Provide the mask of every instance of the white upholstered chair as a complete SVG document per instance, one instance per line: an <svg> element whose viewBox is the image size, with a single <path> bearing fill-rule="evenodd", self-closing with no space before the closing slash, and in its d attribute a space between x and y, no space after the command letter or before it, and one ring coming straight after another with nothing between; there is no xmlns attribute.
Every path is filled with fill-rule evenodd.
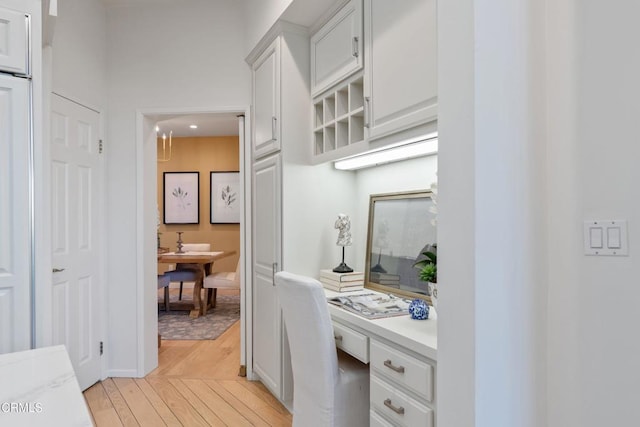
<svg viewBox="0 0 640 427"><path fill-rule="evenodd" d="M207 293L206 304L204 304L203 315L204 313L206 316L207 308L211 303L211 308L215 308L216 304L217 289L221 288L226 289L240 289L240 261L238 260L237 266L235 272L215 272L208 275L204 278L203 288L207 289Z"/></svg>
<svg viewBox="0 0 640 427"><path fill-rule="evenodd" d="M320 283L314 279L285 272L280 272L275 275L276 292L282 309L290 347L294 382L293 427L309 426L356 427L369 425L369 370L368 365L363 364L342 352L337 352L334 339L334 334L325 294Z"/></svg>
<svg viewBox="0 0 640 427"><path fill-rule="evenodd" d="M179 295L179 300L182 300L183 284L185 282L194 282L197 280L202 279L203 274L201 265L197 264L181 263L177 263L175 270L166 271L165 274L169 277L171 282L180 282ZM211 252L211 245L208 243L185 243L182 248L184 252Z"/></svg>

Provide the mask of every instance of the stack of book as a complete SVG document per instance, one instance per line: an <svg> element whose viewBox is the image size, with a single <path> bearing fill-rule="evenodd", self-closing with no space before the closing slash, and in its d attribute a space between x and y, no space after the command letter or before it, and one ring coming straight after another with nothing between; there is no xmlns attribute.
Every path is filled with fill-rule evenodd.
<svg viewBox="0 0 640 427"><path fill-rule="evenodd" d="M358 290L363 288L364 282L364 273L360 272L342 273L337 273L330 270L320 270L320 281L325 288L334 291L341 292Z"/></svg>
<svg viewBox="0 0 640 427"><path fill-rule="evenodd" d="M394 286L399 287L400 281L400 276L396 274L385 273L377 272L371 272L370 277L370 281L381 285Z"/></svg>

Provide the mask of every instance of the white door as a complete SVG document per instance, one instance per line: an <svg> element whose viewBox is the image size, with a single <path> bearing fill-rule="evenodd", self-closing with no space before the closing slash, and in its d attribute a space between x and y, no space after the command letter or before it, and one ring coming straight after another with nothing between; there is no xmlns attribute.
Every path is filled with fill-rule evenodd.
<svg viewBox="0 0 640 427"><path fill-rule="evenodd" d="M254 164L253 175L253 297L253 371L259 375L261 380L278 398L282 398L282 319L273 279L275 272L281 268L282 249L281 236L282 231L281 220L281 157L277 153Z"/></svg>
<svg viewBox="0 0 640 427"><path fill-rule="evenodd" d="M53 266L52 313L53 343L66 345L81 388L85 389L101 378L101 331L99 306L101 287L100 273L102 258L101 248L100 213L102 166L99 150L99 113L54 94L52 98L51 129L51 146L52 234Z"/></svg>
<svg viewBox="0 0 640 427"><path fill-rule="evenodd" d="M365 108L370 140L408 129L437 119L437 23L436 0L404 0L400 3L386 0L365 0L364 8L365 44Z"/></svg>
<svg viewBox="0 0 640 427"><path fill-rule="evenodd" d="M30 323L31 316L30 295L30 247L29 168L30 125L29 120L29 81L0 74L0 305L0 354L30 349L31 342Z"/></svg>
<svg viewBox="0 0 640 427"><path fill-rule="evenodd" d="M280 38L276 39L260 56L252 66L254 118L253 123L253 160L280 149L279 135L280 134Z"/></svg>

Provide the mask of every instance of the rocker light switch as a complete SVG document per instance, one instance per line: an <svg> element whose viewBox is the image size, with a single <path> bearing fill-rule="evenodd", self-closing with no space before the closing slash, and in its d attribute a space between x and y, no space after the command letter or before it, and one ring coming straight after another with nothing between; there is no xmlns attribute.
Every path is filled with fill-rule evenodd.
<svg viewBox="0 0 640 427"><path fill-rule="evenodd" d="M603 231L602 227L590 227L589 232L590 230L590 248L599 249L603 247Z"/></svg>
<svg viewBox="0 0 640 427"><path fill-rule="evenodd" d="M611 249L618 249L621 247L620 238L621 235L619 227L607 227L607 247Z"/></svg>
<svg viewBox="0 0 640 427"><path fill-rule="evenodd" d="M584 250L586 255L591 255L600 256L604 255L613 256L628 256L627 224L627 220L596 220L594 221L584 221Z"/></svg>

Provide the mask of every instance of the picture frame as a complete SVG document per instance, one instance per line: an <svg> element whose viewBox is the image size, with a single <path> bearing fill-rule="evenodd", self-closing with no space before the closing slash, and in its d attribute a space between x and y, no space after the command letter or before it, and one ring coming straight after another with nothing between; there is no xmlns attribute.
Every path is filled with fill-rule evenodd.
<svg viewBox="0 0 640 427"><path fill-rule="evenodd" d="M199 224L199 172L195 171L189 172L163 172L163 214L164 224Z"/></svg>
<svg viewBox="0 0 640 427"><path fill-rule="evenodd" d="M437 228L434 222L435 214L431 209L434 205L431 190L417 190L413 191L370 195L369 216L365 265L365 287L386 293L390 293L408 298L420 298L431 302L427 282L420 281L419 270L414 264L424 258L421 254L431 245L437 244Z"/></svg>
<svg viewBox="0 0 640 427"><path fill-rule="evenodd" d="M240 224L240 177L238 171L210 171L210 190L211 194L210 201L210 224Z"/></svg>

